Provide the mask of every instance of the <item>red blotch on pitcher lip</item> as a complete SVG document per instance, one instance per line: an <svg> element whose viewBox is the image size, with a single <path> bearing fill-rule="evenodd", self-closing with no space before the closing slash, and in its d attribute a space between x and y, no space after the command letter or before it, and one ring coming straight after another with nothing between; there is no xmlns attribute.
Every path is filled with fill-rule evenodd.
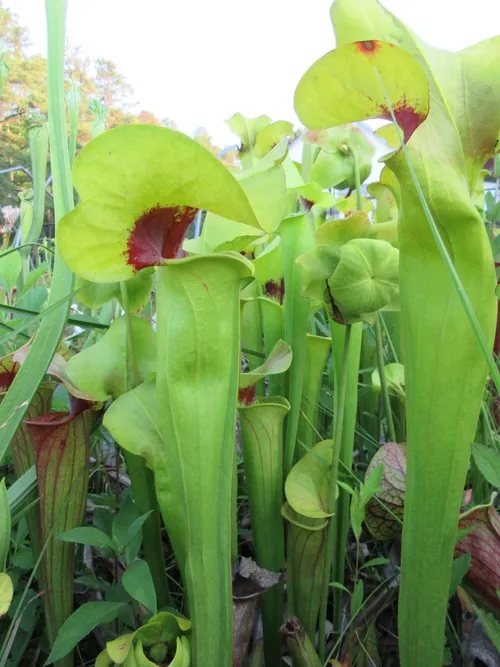
<svg viewBox="0 0 500 667"><path fill-rule="evenodd" d="M250 405L255 402L256 394L256 389L255 385L245 388L240 388L238 394L238 403L244 405Z"/></svg>
<svg viewBox="0 0 500 667"><path fill-rule="evenodd" d="M416 111L415 108L407 103L406 98L400 102L393 105L393 111L398 125L403 132L404 140L406 144L414 132L427 117L427 113L421 113ZM388 120L392 120L391 112L387 106L381 105L381 113L379 117L380 118Z"/></svg>
<svg viewBox="0 0 500 667"><path fill-rule="evenodd" d="M127 259L127 263L137 271L147 267L162 264L164 259L173 259L177 257L187 230L197 213L197 209L185 206L163 207L159 205L145 212L135 223L127 242L127 249L124 253Z"/></svg>
<svg viewBox="0 0 500 667"><path fill-rule="evenodd" d="M361 41L355 42L356 48L361 52L368 55L372 55L381 48L381 43L377 41L371 40L367 40L365 41Z"/></svg>
<svg viewBox="0 0 500 667"><path fill-rule="evenodd" d="M6 392L10 387L13 382L18 371L20 367L19 363L13 363L10 368L4 366L0 363L0 393Z"/></svg>

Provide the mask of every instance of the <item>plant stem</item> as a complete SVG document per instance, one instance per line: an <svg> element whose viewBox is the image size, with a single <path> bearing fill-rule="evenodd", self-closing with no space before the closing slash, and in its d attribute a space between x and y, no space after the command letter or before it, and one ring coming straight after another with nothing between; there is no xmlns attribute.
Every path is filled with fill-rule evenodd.
<svg viewBox="0 0 500 667"><path fill-rule="evenodd" d="M375 323L376 348L377 356L377 363L379 372L382 394L388 427L388 432L390 441L397 442L396 437L388 389L384 363L384 355L381 331L379 317L377 312Z"/></svg>
<svg viewBox="0 0 500 667"><path fill-rule="evenodd" d="M353 168L355 182L356 202L356 207L357 211L362 211L363 206L360 179L359 158L356 151L349 146L349 149L353 159Z"/></svg>
<svg viewBox="0 0 500 667"><path fill-rule="evenodd" d="M133 495L137 508L141 514L152 512L143 525L143 547L145 559L149 566L155 587L159 607L168 606L171 602L165 568L165 563L161 533L161 518L155 491L154 473L146 467L143 457L130 453L122 448L123 455L132 484ZM136 387L141 382L135 354L127 287L125 282L121 282L120 286L124 315L126 322L127 348L127 376L126 387L127 391Z"/></svg>
<svg viewBox="0 0 500 667"><path fill-rule="evenodd" d="M126 322L127 350L127 391L136 387L140 382L140 376L138 370L136 357L135 353L129 304L128 293L126 282L122 281L120 284L120 289L122 301L122 305Z"/></svg>
<svg viewBox="0 0 500 667"><path fill-rule="evenodd" d="M328 503L328 511L333 514L336 505L337 491L338 468L342 436L346 396L347 378L348 358L351 335L351 325L347 324L343 351L339 387L334 389L338 394L337 412L335 420L333 451L330 472ZM327 533L327 545L323 579L323 596L321 602L319 618L319 657L324 661L325 653L325 642L327 609L329 593L329 583L336 531L334 521L330 518Z"/></svg>

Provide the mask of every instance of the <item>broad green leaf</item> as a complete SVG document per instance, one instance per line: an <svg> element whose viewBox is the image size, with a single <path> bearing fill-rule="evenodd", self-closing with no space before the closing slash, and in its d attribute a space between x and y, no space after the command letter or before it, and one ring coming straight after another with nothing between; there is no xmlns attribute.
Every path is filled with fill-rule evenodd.
<svg viewBox="0 0 500 667"><path fill-rule="evenodd" d="M500 490L500 454L492 448L478 443L472 443L472 454L475 462L481 473L485 478L487 482L496 488Z"/></svg>
<svg viewBox="0 0 500 667"><path fill-rule="evenodd" d="M290 366L292 359L292 350L290 346L281 339L276 344L265 362L260 366L247 373L240 374L240 378L239 385L240 389L246 388L254 385L266 376L284 373Z"/></svg>
<svg viewBox="0 0 500 667"><path fill-rule="evenodd" d="M297 86L294 103L298 116L307 127L313 129L326 128L372 118L391 119L389 108L382 89L374 73L374 67L378 70L383 80L396 116L408 140L415 129L427 116L429 109L429 94L426 76L422 68L414 58L401 48L386 42L371 39L341 46L322 57L310 67Z"/></svg>
<svg viewBox="0 0 500 667"><path fill-rule="evenodd" d="M64 541L88 545L100 548L112 548L112 541L104 532L96 528L86 526L72 529L64 533L57 535L57 539Z"/></svg>
<svg viewBox="0 0 500 667"><path fill-rule="evenodd" d="M112 622L125 607L127 603L119 602L90 602L84 604L75 611L65 622L61 628L47 660L45 664L49 665L67 655L78 643L82 639L100 624Z"/></svg>
<svg viewBox="0 0 500 667"><path fill-rule="evenodd" d="M103 422L114 438L123 448L132 453L144 457L149 467L154 469L156 456L163 448L163 440L160 433L160 424L155 382L151 381L142 384L119 397L106 411ZM161 492L165 499L165 503L168 508L168 514L165 518L170 539L177 554L182 547L182 538L179 530L183 525L183 511L173 494L174 484L170 477L170 468L166 466L162 474L162 479L156 478L157 485L161 486Z"/></svg>
<svg viewBox="0 0 500 667"><path fill-rule="evenodd" d="M119 444L130 452L144 457L152 469L154 466L154 452L164 445L159 431L158 418L158 410L156 394L156 381L149 381L123 394L116 400L112 404L105 413L103 421L105 427L109 430L113 437Z"/></svg>
<svg viewBox="0 0 500 667"><path fill-rule="evenodd" d="M130 365L126 329L126 321L124 317L115 320L101 339L95 344L71 358L66 369L70 379L80 390L92 396L98 401L105 401L111 397L116 398L122 395L130 384L127 380L127 373L130 373ZM131 325L136 367L140 378L144 379L156 370L156 335L148 321L134 316L131 320Z"/></svg>
<svg viewBox="0 0 500 667"><path fill-rule="evenodd" d="M129 595L155 614L157 610L157 603L155 589L148 564L144 560L136 559L125 571L122 576L122 584Z"/></svg>
<svg viewBox="0 0 500 667"><path fill-rule="evenodd" d="M0 285L7 291L12 290L21 272L22 264L21 258L19 252L15 251L16 252L10 252L3 257L0 254Z"/></svg>
<svg viewBox="0 0 500 667"><path fill-rule="evenodd" d="M129 279L138 269L161 264L176 257L186 231L200 207L224 217L258 227L258 223L243 191L228 170L210 152L182 133L157 126L141 125L126 125L103 133L82 149L73 165L72 178L80 199L78 206L62 220L57 231L57 243L66 262L77 274L94 282L114 282Z"/></svg>
<svg viewBox="0 0 500 667"><path fill-rule="evenodd" d="M329 471L333 448L333 440L324 440L316 445L295 464L288 476L285 483L285 495L288 502L293 509L300 514L312 518L325 518L331 516L327 508L330 476Z"/></svg>
<svg viewBox="0 0 500 667"><path fill-rule="evenodd" d="M13 598L14 590L13 584L11 579L9 575L2 572L0 575L0 618L5 615L8 611Z"/></svg>

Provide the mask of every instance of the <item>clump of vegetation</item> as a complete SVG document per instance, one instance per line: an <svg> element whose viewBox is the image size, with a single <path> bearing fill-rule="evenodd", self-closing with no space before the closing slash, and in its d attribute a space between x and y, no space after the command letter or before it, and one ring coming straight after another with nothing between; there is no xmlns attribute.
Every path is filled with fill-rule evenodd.
<svg viewBox="0 0 500 667"><path fill-rule="evenodd" d="M77 53L64 59L65 0L47 0L48 60L25 57L26 35L7 11L0 9L7 50L0 58L0 81L4 90L0 143L10 144L0 168L21 167L0 188L5 220L0 257L0 458L0 666L36 665L277 667L282 664L401 667L495 664L500 660L500 525L495 491L500 485L496 271L499 179L500 79L493 64L500 56L500 37L452 55L425 44L376 0L335 0L330 11L338 47L318 60L298 81L294 104L303 128L264 115L250 119L237 112L227 123L240 139L238 155L222 156L203 130L192 139L143 112L135 118L115 104L129 90L111 62L98 60L93 82ZM375 147L358 122L370 119L388 120L378 133L389 145L379 181L368 183ZM290 146L301 140L302 162L290 158Z"/></svg>

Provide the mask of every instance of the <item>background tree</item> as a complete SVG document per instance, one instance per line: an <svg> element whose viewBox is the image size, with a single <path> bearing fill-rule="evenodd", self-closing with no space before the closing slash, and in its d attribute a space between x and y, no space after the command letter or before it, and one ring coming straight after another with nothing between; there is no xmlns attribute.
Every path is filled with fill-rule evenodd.
<svg viewBox="0 0 500 667"><path fill-rule="evenodd" d="M30 43L27 29L19 23L17 15L5 8L0 0L0 49L10 70L0 100L0 171L18 166L30 170L30 159L25 131L35 117L47 112L47 60L39 55L28 55ZM93 98L99 98L108 108L107 128L129 123L142 122L159 125L159 121L150 111L141 111L137 116L132 110L133 89L111 60L100 58L94 61L82 54L80 48L68 44L66 58L66 70L68 85L72 81L79 82L81 98L78 149L91 139L91 115L88 109L88 103ZM32 186L29 177L22 171L0 174L0 207L8 205L19 206L19 193Z"/></svg>

